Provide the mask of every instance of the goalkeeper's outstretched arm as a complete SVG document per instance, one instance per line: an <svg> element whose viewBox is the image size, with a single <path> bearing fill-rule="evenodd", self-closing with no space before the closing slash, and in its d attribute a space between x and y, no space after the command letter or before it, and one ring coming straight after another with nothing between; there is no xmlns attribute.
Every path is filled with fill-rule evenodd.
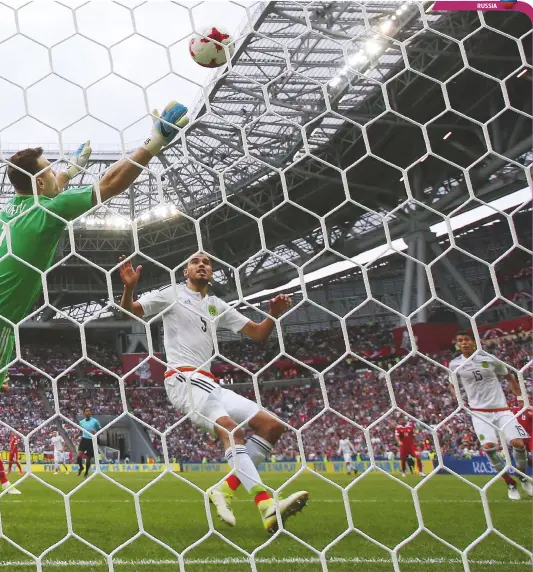
<svg viewBox="0 0 533 572"><path fill-rule="evenodd" d="M103 202L127 189L137 178L142 171L142 167L146 166L154 156L158 154L164 146L168 145L176 136L179 128L185 127L188 123L187 108L173 100L165 108L160 118L157 111L153 111L154 121L151 133L143 145L131 154L129 158L119 161L109 169L99 183L100 200ZM93 204L99 203L97 190L93 194Z"/></svg>

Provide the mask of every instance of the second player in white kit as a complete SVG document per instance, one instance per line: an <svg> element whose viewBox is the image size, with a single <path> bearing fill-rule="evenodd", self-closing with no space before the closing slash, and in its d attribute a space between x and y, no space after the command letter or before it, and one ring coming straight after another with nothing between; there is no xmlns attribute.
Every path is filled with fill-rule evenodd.
<svg viewBox="0 0 533 572"><path fill-rule="evenodd" d="M270 414L260 410L257 404L232 391L220 387L210 371L210 363L213 357L217 328L226 328L236 333L241 332L256 341L265 341L276 324L269 317L258 324L248 319L219 298L207 294L207 288L213 272L210 258L205 253L197 253L189 259L184 273L188 283L169 287L141 296L138 301L133 302L133 293L140 276L141 266L134 270L130 261L122 263L120 271L124 289L121 307L138 317L162 314L165 350L169 368L165 376L165 386L168 397L173 406L189 416L192 422L214 434L223 442L226 458L232 469L238 465L234 473L210 493L210 499L216 507L219 517L233 527L236 521L231 508L232 493L241 483L253 497L259 509L265 529L272 534L277 530L276 504L262 483L256 467L267 457L284 430L284 426ZM301 491L277 502L282 520L300 511L307 502L309 493ZM289 296L280 295L270 302L270 315L277 318L290 306ZM245 431L236 427L243 422L255 433L245 442ZM236 448L231 447L230 431L234 438Z"/></svg>
<svg viewBox="0 0 533 572"><path fill-rule="evenodd" d="M465 390L469 408L472 412L472 422L477 436L492 466L500 473L504 467L504 462L498 451L499 436L498 429L502 431L506 441L512 448L517 468L524 474L527 469L527 451L523 439L529 436L515 418L509 408L499 377L505 376L511 390L517 396L521 395L520 387L513 373L501 362L482 350L473 356L477 348L475 340L469 332L461 331L456 334L456 344L462 354L450 362L449 369L457 374L457 380ZM517 501L520 497L514 480L506 472L503 476L509 488L509 498ZM517 478L521 481L522 487L527 494L532 495L532 487L529 478L517 473Z"/></svg>
<svg viewBox="0 0 533 572"><path fill-rule="evenodd" d="M344 438L343 436L339 436L339 442L337 454L342 454L343 456L347 472L347 474L351 474L353 466L352 463L352 458L356 452L354 447L352 443L348 438ZM358 472L355 469L354 472Z"/></svg>
<svg viewBox="0 0 533 572"><path fill-rule="evenodd" d="M64 467L67 474L69 473L68 468L66 464L65 442L62 436L56 431L51 439L51 442L53 447L54 463L54 474L59 474L60 470L60 464Z"/></svg>

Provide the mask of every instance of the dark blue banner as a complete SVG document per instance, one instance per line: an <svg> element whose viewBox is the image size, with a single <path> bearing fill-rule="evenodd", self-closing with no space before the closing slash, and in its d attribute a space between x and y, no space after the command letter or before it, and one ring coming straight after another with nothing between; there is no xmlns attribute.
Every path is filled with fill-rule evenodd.
<svg viewBox="0 0 533 572"><path fill-rule="evenodd" d="M450 456L444 456L444 465L456 473L463 475L483 475L492 476L496 474L496 472L492 467L486 456L476 456L469 459L460 459ZM440 474L450 474L448 471L442 470L441 469ZM531 467L528 467L528 474L531 475Z"/></svg>

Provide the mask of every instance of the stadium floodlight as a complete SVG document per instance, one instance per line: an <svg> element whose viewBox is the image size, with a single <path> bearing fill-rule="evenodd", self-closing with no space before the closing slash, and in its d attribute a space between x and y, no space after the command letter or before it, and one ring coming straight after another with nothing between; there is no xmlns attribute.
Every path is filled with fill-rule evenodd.
<svg viewBox="0 0 533 572"><path fill-rule="evenodd" d="M367 59L365 55L362 51L361 51L354 53L348 57L348 61L350 65L352 65L363 64L367 62Z"/></svg>
<svg viewBox="0 0 533 572"><path fill-rule="evenodd" d="M381 33L386 33L390 31L392 29L393 23L392 19L388 19L381 23L379 28Z"/></svg>
<svg viewBox="0 0 533 572"><path fill-rule="evenodd" d="M382 49L382 45L378 42L374 40L368 40L365 45L365 49L367 53L371 55L375 55L379 53Z"/></svg>

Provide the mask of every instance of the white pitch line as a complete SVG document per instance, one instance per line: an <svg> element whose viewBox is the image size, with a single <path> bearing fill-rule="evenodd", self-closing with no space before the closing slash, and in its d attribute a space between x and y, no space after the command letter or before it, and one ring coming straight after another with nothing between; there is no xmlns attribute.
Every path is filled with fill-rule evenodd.
<svg viewBox="0 0 533 572"><path fill-rule="evenodd" d="M248 559L244 558L208 558L206 559L185 559L185 565L216 565L249 564ZM108 566L104 559L100 560L43 560L43 564L48 567L95 566ZM406 564L437 565L462 564L462 560L458 558L399 558L400 562ZM392 560L385 558L352 558L332 557L326 559L329 564L390 564ZM148 566L177 565L177 560L158 560L152 559L130 560L114 559L113 564L117 566ZM321 562L318 558L256 558L254 562L262 564L312 564ZM507 561L490 559L492 560L468 560L472 564L487 566L507 566L512 565L531 566L531 561ZM0 568L14 568L35 567L35 563L29 560L24 561L0 561Z"/></svg>
<svg viewBox="0 0 533 572"><path fill-rule="evenodd" d="M133 497L130 499L107 499L99 501L95 500L70 498L70 504L97 504L100 502L107 504L112 503L133 503ZM408 504L413 504L413 501L409 499L404 500L398 499L393 500L381 499L350 499L350 503L358 504L369 503L378 503L389 504L393 503ZM140 496L140 502L145 503L162 503L166 504L173 503L193 503L204 504L204 499L160 499L162 500L144 499ZM9 504L18 503L25 503L48 504L59 503L64 504L64 500L19 499L12 499L6 496L0 499L0 502L5 499ZM420 500L420 504L461 503L461 504L470 503L480 504L482 500L443 499L434 499L432 500ZM314 499L311 497L310 502L314 503L333 503L344 504L344 501L339 499ZM494 500L489 500L489 504L498 503L504 503L509 504L509 500L505 499L498 499ZM251 500L243 499L233 499L232 503L249 503Z"/></svg>

